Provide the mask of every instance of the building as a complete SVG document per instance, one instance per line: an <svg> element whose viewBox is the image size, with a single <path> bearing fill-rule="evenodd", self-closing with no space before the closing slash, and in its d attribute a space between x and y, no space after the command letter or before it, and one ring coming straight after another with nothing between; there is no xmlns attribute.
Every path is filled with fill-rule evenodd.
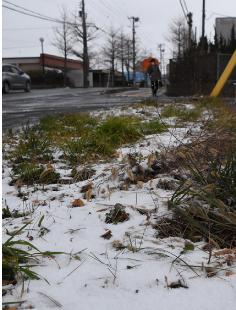
<svg viewBox="0 0 236 310"><path fill-rule="evenodd" d="M54 70L58 71L63 72L64 66L64 58L58 56L47 54L41 54L40 57L27 57L5 58L2 59L2 63L14 64L21 68L23 71L31 73L32 71L37 72L42 72L44 66L45 71L50 70ZM75 87L83 87L83 64L81 61L72 59L67 59L67 75L69 79L71 85ZM89 79L91 88L93 84L92 74L90 74Z"/></svg>
<svg viewBox="0 0 236 310"><path fill-rule="evenodd" d="M218 38L222 37L224 39L227 41L230 39L231 35L232 28L234 27L236 34L236 17L225 17L223 18L216 18L216 33Z"/></svg>

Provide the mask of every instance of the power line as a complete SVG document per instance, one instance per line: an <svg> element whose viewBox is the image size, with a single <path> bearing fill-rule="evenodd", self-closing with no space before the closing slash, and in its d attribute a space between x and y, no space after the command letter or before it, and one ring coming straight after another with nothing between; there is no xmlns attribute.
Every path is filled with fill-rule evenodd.
<svg viewBox="0 0 236 310"><path fill-rule="evenodd" d="M43 20L48 21L60 23L62 23L62 21L54 20L50 18L51 19L47 18L41 17L37 15L32 14L22 11L21 11L17 9L12 8L5 5L1 5L4 6L2 7L12 11L28 16L29 16Z"/></svg>
<svg viewBox="0 0 236 310"><path fill-rule="evenodd" d="M35 14L36 15L40 16L44 18L51 19L49 20L54 19L50 17L42 14L35 11L30 10L24 7L17 5L6 0L3 0L3 2L5 2L13 6L28 12L31 13ZM56 20L55 18L54 20Z"/></svg>
<svg viewBox="0 0 236 310"><path fill-rule="evenodd" d="M33 45L31 46L21 46L7 47L3 47L2 49L4 50L9 49L24 48L29 48L38 47L38 45Z"/></svg>
<svg viewBox="0 0 236 310"><path fill-rule="evenodd" d="M179 2L181 6L182 10L186 20L187 20L187 15L188 11L186 11L186 9L183 4L182 1L183 0L179 0Z"/></svg>
<svg viewBox="0 0 236 310"><path fill-rule="evenodd" d="M21 28L4 28L1 30L6 31L16 31L31 30L35 30L39 29L37 30L48 29L52 29L52 27L25 27Z"/></svg>
<svg viewBox="0 0 236 310"><path fill-rule="evenodd" d="M51 17L45 16L37 12L32 11L25 8L21 7L23 10L28 11L35 12L31 14L32 13L24 12L24 11L13 8L10 7L6 5L1 5L5 8L13 11L24 15L33 17L42 20L58 23L70 25L73 26L78 24L75 23L67 22L57 19ZM89 27L93 27L97 29L98 30L105 32L105 30L100 27L97 26L93 23L88 24ZM5 1L6 3L6 0L2 0Z"/></svg>
<svg viewBox="0 0 236 310"><path fill-rule="evenodd" d="M187 5L185 0L183 0L184 5L186 13L187 11L188 13L188 10Z"/></svg>

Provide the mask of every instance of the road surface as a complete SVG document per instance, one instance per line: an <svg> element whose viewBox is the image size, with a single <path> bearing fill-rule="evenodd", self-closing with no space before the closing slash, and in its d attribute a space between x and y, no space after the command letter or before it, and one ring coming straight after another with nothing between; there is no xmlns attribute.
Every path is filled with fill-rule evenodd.
<svg viewBox="0 0 236 310"><path fill-rule="evenodd" d="M10 128L15 129L27 123L32 124L38 121L43 116L62 113L82 112L103 109L108 109L117 106L123 106L138 102L150 96L150 89L130 90L124 92L109 94L105 94L102 88L78 89L60 88L58 89L33 90L29 93L25 93L21 91L16 91L2 96L2 118L3 132Z"/></svg>

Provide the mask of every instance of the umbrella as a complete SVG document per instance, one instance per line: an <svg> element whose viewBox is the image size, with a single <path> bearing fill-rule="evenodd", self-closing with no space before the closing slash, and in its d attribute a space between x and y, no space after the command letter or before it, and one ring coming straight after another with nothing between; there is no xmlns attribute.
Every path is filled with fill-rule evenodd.
<svg viewBox="0 0 236 310"><path fill-rule="evenodd" d="M147 71L148 67L150 66L152 58L153 59L155 59L155 63L159 65L160 64L159 60L153 57L147 57L149 58L145 58L141 63L141 70L143 71Z"/></svg>

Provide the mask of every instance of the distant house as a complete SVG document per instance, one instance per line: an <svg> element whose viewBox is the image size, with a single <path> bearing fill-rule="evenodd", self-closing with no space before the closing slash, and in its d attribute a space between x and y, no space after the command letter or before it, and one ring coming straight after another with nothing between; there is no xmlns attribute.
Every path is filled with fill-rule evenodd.
<svg viewBox="0 0 236 310"><path fill-rule="evenodd" d="M93 76L93 87L110 87L111 85L111 71L108 69L96 69L91 71ZM122 80L122 73L116 70L115 69L114 75L115 73L115 77L114 86L122 86L124 81L124 84L126 84L125 81Z"/></svg>
<svg viewBox="0 0 236 310"><path fill-rule="evenodd" d="M4 63L14 64L21 68L23 71L28 72L37 71L42 72L44 65L45 71L50 70L63 71L64 65L64 58L58 56L47 54L40 54L40 57L23 57L7 58L3 58L2 61ZM68 71L67 75L71 84L75 87L83 87L83 64L81 61L72 59L67 59L67 71ZM93 87L92 75L91 73L89 78L90 82L90 86Z"/></svg>

